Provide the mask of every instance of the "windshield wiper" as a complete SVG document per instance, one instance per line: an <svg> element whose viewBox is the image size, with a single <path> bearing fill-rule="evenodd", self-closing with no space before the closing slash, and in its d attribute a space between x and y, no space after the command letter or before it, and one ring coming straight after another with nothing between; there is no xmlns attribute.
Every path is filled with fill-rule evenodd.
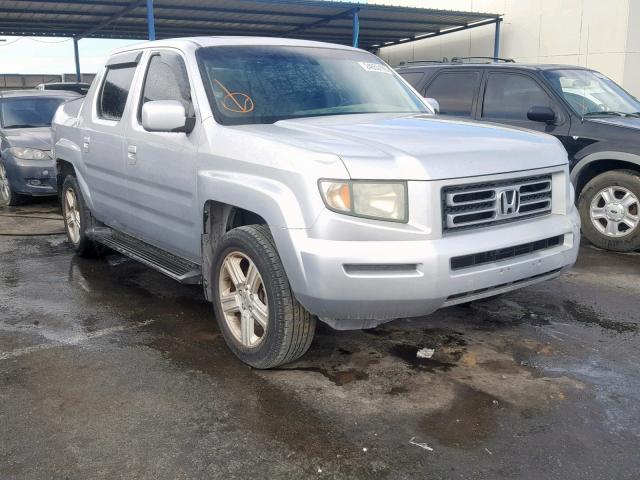
<svg viewBox="0 0 640 480"><path fill-rule="evenodd" d="M34 128L38 127L37 125L23 124L14 124L16 125L11 125L3 127L6 129L23 128Z"/></svg>
<svg viewBox="0 0 640 480"><path fill-rule="evenodd" d="M640 117L640 112L625 112L609 110L610 111L599 111L587 112L583 115L584 117L591 116L596 116L600 115L609 116L618 116L625 117L629 116L634 117Z"/></svg>

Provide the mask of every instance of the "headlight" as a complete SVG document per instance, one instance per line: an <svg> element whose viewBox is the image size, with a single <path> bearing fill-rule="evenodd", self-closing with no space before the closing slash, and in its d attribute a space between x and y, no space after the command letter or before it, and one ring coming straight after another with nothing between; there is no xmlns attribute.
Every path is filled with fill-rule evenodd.
<svg viewBox="0 0 640 480"><path fill-rule="evenodd" d="M399 222L408 222L407 187L406 182L368 181L320 180L319 185L321 194L325 204L331 210L341 213L366 218Z"/></svg>
<svg viewBox="0 0 640 480"><path fill-rule="evenodd" d="M13 147L9 149L11 155L17 158L25 160L47 160L51 159L50 155L46 152L42 150L32 148L18 147Z"/></svg>

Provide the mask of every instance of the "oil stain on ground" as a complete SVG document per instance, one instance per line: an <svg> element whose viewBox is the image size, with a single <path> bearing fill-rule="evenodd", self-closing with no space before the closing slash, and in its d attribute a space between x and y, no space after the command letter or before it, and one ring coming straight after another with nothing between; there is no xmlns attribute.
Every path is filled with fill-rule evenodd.
<svg viewBox="0 0 640 480"><path fill-rule="evenodd" d="M634 333L639 331L639 325L634 323L626 322L620 322L608 319L599 314L592 308L588 306L582 305L570 300L564 300L563 305L566 312L576 321L585 324L592 325L596 325L606 330L614 331L618 333Z"/></svg>
<svg viewBox="0 0 640 480"><path fill-rule="evenodd" d="M319 373L338 386L342 386L360 380L367 380L369 377L366 372L354 369L340 370L327 369L318 367L301 367L289 368L283 367L285 368L276 368L271 370L276 371L298 371Z"/></svg>
<svg viewBox="0 0 640 480"><path fill-rule="evenodd" d="M420 430L426 435L436 440L444 446L459 448L474 448L480 445L492 434L498 429L497 416L503 408L501 404L495 397L465 385L457 385L454 402L443 410L438 410L423 417L419 424Z"/></svg>
<svg viewBox="0 0 640 480"><path fill-rule="evenodd" d="M388 351L394 356L401 359L413 368L419 369L423 369L430 372L434 372L438 370L447 371L457 364L437 358L437 355L431 358L421 358L417 356L417 352L424 346L419 346L404 344L398 344L393 346Z"/></svg>

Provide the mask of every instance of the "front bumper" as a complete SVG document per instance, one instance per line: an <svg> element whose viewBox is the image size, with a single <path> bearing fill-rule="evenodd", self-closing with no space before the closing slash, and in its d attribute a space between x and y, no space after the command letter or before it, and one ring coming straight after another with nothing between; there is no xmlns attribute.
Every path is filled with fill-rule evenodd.
<svg viewBox="0 0 640 480"><path fill-rule="evenodd" d="M304 230L290 230L288 239L297 255L297 259L286 259L285 268L300 272L291 283L297 298L309 311L338 328L344 319L344 328L361 328L397 318L426 315L442 307L498 294L551 278L558 275L575 263L579 249L580 223L578 212L573 207L569 215L554 214L521 222L456 234L433 240L411 241L330 241L306 237ZM506 259L455 270L451 266L451 258L505 248L562 235L559 245ZM347 320L362 320L361 324Z"/></svg>
<svg viewBox="0 0 640 480"><path fill-rule="evenodd" d="M35 196L44 196L55 195L57 191L56 169L54 160L24 160L16 158L6 153L2 158L7 174L12 191L19 194Z"/></svg>

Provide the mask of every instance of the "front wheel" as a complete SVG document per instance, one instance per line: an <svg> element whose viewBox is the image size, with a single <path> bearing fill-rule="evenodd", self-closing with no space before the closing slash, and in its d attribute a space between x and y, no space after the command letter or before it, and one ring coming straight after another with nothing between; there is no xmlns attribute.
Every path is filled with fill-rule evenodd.
<svg viewBox="0 0 640 480"><path fill-rule="evenodd" d="M1 161L0 164L0 206L16 206L21 204L25 202L26 196L14 192L9 181L8 175L4 165Z"/></svg>
<svg viewBox="0 0 640 480"><path fill-rule="evenodd" d="M582 223L583 232L590 242L601 248L621 252L628 252L640 249L640 177L638 173L630 170L611 170L595 177L585 186L580 195L578 205Z"/></svg>
<svg viewBox="0 0 640 480"><path fill-rule="evenodd" d="M227 232L221 240L216 253L212 270L213 301L216 318L228 346L239 359L253 367L263 369L272 368L299 358L308 350L315 332L315 318L304 309L295 298L268 228L262 225L252 225L237 228Z"/></svg>
<svg viewBox="0 0 640 480"><path fill-rule="evenodd" d="M63 182L61 195L62 211L68 240L76 254L81 256L96 257L102 252L102 248L90 239L87 234L88 229L92 223L92 219L90 211L84 200L83 196L76 178L72 175L68 175Z"/></svg>

